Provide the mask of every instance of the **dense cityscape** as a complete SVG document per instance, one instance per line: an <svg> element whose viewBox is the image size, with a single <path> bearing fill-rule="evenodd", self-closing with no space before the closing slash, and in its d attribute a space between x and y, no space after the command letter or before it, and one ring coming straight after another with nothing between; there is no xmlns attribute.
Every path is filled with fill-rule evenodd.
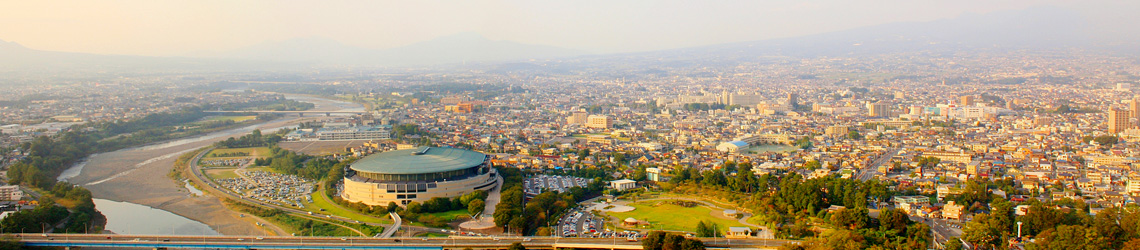
<svg viewBox="0 0 1140 250"><path fill-rule="evenodd" d="M1034 15L1057 10L1028 9L1015 15L1001 12L759 41L597 54L461 35L407 46L410 52L353 49L348 45L294 41L224 57L117 56L36 50L0 40L0 54L16 58L0 78L0 204L0 249L50 248L325 249L893 249L1140 249L1140 64L1129 42L1078 44L1041 30ZM983 32L990 40L950 39L958 30ZM1004 27L1017 23L1009 30L981 28L973 23ZM430 52L469 53L452 57L432 56ZM297 48L312 49L316 55L296 54Z"/></svg>

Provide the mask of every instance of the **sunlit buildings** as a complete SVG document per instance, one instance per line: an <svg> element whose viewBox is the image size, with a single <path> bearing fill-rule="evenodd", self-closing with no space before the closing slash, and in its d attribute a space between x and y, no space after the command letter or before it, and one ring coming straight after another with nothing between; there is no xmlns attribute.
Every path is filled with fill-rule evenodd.
<svg viewBox="0 0 1140 250"><path fill-rule="evenodd" d="M1127 129L1131 127L1129 123L1129 112L1128 110L1113 108L1108 111L1108 118L1106 122L1108 126L1108 133L1114 134L1122 132Z"/></svg>
<svg viewBox="0 0 1140 250"><path fill-rule="evenodd" d="M602 129L609 128L613 125L613 120L609 116L601 115L588 115L586 126L590 128L598 128Z"/></svg>

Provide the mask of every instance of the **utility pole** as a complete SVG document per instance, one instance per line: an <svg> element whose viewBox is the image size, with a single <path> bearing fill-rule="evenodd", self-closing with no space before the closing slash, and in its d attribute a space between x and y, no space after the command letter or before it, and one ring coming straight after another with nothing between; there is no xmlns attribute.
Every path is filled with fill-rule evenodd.
<svg viewBox="0 0 1140 250"><path fill-rule="evenodd" d="M1020 239L1022 236L1022 230L1021 230L1023 222L1019 221L1017 222L1018 228L1018 238Z"/></svg>

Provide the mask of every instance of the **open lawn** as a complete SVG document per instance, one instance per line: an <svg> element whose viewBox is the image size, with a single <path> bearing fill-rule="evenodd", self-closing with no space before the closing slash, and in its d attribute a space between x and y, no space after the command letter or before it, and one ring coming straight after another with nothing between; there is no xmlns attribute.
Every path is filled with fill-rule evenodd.
<svg viewBox="0 0 1140 250"><path fill-rule="evenodd" d="M203 160L220 159L245 158L250 157L267 157L271 155L271 150L267 147L255 147L251 148L222 148L214 149L204 155ZM242 156L220 157L223 155L228 154L233 155L239 153L244 153L249 156Z"/></svg>
<svg viewBox="0 0 1140 250"><path fill-rule="evenodd" d="M633 211L619 213L615 212L607 213L620 220L631 217L643 221L648 221L650 225L637 228L640 229L651 229L685 231L692 232L696 231L696 226L698 222L705 221L710 221L717 224L719 227L726 228L732 226L745 226L737 221L713 217L710 213L714 210L706 206L686 207L670 204L666 200L637 202L628 205L635 207ZM718 214L722 210L715 210Z"/></svg>
<svg viewBox="0 0 1140 250"><path fill-rule="evenodd" d="M239 176L234 172L235 168L222 168L218 169L212 169L204 170L209 178L217 180L222 179L236 178Z"/></svg>
<svg viewBox="0 0 1140 250"><path fill-rule="evenodd" d="M329 214L344 217L363 222L380 223L392 223L391 219L386 215L373 217L362 214L337 205L324 194L324 188L322 187L312 194L313 202L311 203L305 203L305 207L304 210L311 211L314 213ZM319 211L323 209L326 211Z"/></svg>
<svg viewBox="0 0 1140 250"><path fill-rule="evenodd" d="M256 116L210 116L203 118L202 121L219 121L230 120L235 122L238 123L251 120L256 119Z"/></svg>
<svg viewBox="0 0 1140 250"><path fill-rule="evenodd" d="M465 209L454 210L450 211L434 213L424 213L426 214L430 214L437 217L444 219L446 221L453 221L457 218L462 216L466 217L470 217L469 212Z"/></svg>

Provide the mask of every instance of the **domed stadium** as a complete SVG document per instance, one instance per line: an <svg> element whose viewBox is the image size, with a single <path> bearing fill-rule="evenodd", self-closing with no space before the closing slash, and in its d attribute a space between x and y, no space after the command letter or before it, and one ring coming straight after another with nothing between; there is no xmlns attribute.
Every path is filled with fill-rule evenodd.
<svg viewBox="0 0 1140 250"><path fill-rule="evenodd" d="M487 154L456 148L420 147L415 149L389 151L368 156L353 163L345 169L344 189L341 197L350 202L359 202L369 205L386 205L393 201L402 206L414 201L421 203L435 197L456 197L477 190L491 190L497 183L497 174L488 162Z"/></svg>

